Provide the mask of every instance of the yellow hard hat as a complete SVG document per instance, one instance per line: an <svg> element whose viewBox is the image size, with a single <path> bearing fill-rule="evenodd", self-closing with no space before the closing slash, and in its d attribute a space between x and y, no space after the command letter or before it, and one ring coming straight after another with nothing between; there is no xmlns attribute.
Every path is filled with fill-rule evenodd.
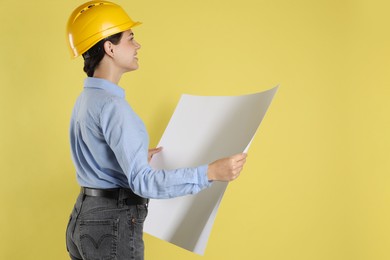
<svg viewBox="0 0 390 260"><path fill-rule="evenodd" d="M142 23L138 22L134 22L119 5L106 1L91 1L85 3L74 10L69 19L67 25L66 34L71 52L71 55L75 58L84 53L98 42L103 39L114 34L128 30L133 27Z"/></svg>

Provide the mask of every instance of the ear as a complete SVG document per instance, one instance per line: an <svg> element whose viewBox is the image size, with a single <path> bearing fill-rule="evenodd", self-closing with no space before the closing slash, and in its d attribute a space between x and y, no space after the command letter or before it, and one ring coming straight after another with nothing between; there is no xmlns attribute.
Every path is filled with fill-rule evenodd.
<svg viewBox="0 0 390 260"><path fill-rule="evenodd" d="M112 58L114 57L114 45L109 41L104 42L104 45L103 45L105 53Z"/></svg>

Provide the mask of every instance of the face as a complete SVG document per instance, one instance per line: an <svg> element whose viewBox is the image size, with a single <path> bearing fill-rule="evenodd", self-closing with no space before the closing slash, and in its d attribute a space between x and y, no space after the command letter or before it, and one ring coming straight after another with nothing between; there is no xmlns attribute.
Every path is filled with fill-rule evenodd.
<svg viewBox="0 0 390 260"><path fill-rule="evenodd" d="M122 37L118 45L113 46L115 64L124 72L131 71L138 69L138 63L137 52L141 46L136 42L134 38L134 34L131 29L123 32Z"/></svg>

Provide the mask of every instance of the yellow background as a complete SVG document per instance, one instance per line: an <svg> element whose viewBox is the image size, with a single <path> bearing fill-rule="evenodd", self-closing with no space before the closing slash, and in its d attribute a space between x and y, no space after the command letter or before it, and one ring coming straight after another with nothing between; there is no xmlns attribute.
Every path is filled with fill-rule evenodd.
<svg viewBox="0 0 390 260"><path fill-rule="evenodd" d="M156 145L182 93L205 95L238 95L266 90L280 83L280 88L251 147L247 165L241 177L230 185L221 206L204 257L198 256L145 234L146 259L173 260L191 259L342 260L390 260L390 152L390 104L390 18L388 1L366 0L240 0L199 0L133 1L117 0L133 18L145 24L133 30L142 46L139 56L140 69L124 76L119 84L126 89L128 101L143 119L151 136L151 146ZM83 84L82 59L71 60L65 41L65 24L72 10L84 1L76 0L53 1L47 0L25 1L0 0L0 84L1 88L0 103L0 260L49 259L68 259L64 239L67 220L79 190L70 156L68 136L68 128L71 110Z"/></svg>

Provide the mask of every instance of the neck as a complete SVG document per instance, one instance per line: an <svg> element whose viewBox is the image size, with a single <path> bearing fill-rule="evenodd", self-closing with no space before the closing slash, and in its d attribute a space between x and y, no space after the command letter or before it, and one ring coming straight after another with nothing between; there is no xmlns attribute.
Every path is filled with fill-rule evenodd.
<svg viewBox="0 0 390 260"><path fill-rule="evenodd" d="M118 70L118 68L117 68L111 64L109 60L104 57L99 64L97 68L96 68L94 72L93 77L105 79L117 85L118 85L119 82L123 73L123 72Z"/></svg>
<svg viewBox="0 0 390 260"><path fill-rule="evenodd" d="M118 85L121 77L120 75L115 75L107 73L99 73L95 72L93 76L93 77L98 78L105 79L117 85Z"/></svg>

